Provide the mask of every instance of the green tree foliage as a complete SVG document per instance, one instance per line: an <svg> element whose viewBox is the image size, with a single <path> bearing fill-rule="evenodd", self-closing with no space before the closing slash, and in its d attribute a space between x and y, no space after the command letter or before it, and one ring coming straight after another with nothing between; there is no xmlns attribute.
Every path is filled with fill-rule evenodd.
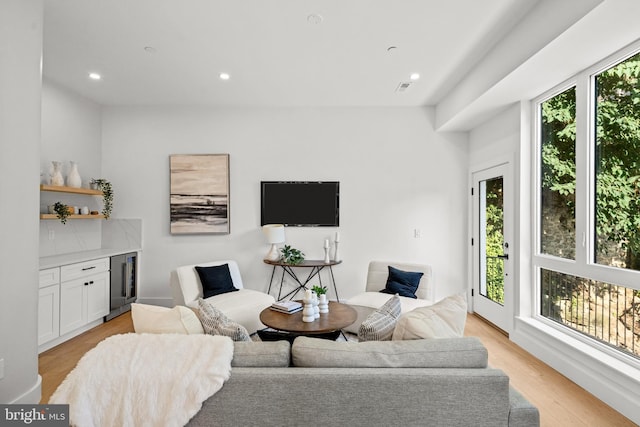
<svg viewBox="0 0 640 427"><path fill-rule="evenodd" d="M486 272L487 297L501 304L504 304L504 261L496 257L504 252L503 245L504 241L503 228L503 198L502 187L503 183L502 179L494 179L486 181L486 210L485 208L486 222L485 249L487 257Z"/></svg>
<svg viewBox="0 0 640 427"><path fill-rule="evenodd" d="M603 72L596 77L595 137L596 141L595 156L596 195L595 199L597 250L597 257L605 255L609 242L620 247L626 253L625 268L640 270L640 53ZM575 184L576 180L575 157L576 129L575 116L576 106L574 87L542 103L542 178L543 208L555 198L555 205L566 206L572 219L575 215Z"/></svg>

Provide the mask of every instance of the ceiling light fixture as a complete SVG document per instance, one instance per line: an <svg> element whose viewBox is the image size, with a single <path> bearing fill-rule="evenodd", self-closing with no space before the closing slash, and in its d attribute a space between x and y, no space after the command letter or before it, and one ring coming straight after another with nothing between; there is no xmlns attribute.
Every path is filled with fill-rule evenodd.
<svg viewBox="0 0 640 427"><path fill-rule="evenodd" d="M102 78L100 74L93 72L92 72L88 74L88 77L93 80L101 80Z"/></svg>
<svg viewBox="0 0 640 427"><path fill-rule="evenodd" d="M224 72L219 74L219 78L222 80L228 80L230 79L230 75L228 73L224 73Z"/></svg>
<svg viewBox="0 0 640 427"><path fill-rule="evenodd" d="M420 74L418 73L413 73L410 75L410 79L414 81L419 80L420 78Z"/></svg>
<svg viewBox="0 0 640 427"><path fill-rule="evenodd" d="M308 23L314 24L318 24L322 23L323 19L324 18L320 15L315 13L311 13L313 14L308 15L307 19Z"/></svg>

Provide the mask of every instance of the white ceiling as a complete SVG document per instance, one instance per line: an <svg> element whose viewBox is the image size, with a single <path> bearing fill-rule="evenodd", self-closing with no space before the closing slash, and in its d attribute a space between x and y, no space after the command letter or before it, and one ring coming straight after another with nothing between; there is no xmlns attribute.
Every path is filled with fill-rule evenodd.
<svg viewBox="0 0 640 427"><path fill-rule="evenodd" d="M537 0L175 0L46 0L43 70L46 77L101 104L149 104L271 106L411 106L435 104ZM420 73L421 78L402 94L395 91L400 82L409 81L410 73ZM91 71L102 73L103 80L97 83L86 78ZM321 15L323 21L318 24L308 21L311 14ZM219 72L229 72L231 79L223 82L218 78ZM145 47L154 47L155 53L146 52Z"/></svg>
<svg viewBox="0 0 640 427"><path fill-rule="evenodd" d="M437 130L470 130L505 105L534 97L640 37L640 0L45 0L43 68L44 77L102 105L182 105L282 107L323 106L435 106ZM412 72L422 76L404 92L395 91L401 82L408 82ZM88 79L90 71L103 75L101 82ZM232 75L228 82L218 79L221 71ZM322 18L320 23L309 22L314 14Z"/></svg>

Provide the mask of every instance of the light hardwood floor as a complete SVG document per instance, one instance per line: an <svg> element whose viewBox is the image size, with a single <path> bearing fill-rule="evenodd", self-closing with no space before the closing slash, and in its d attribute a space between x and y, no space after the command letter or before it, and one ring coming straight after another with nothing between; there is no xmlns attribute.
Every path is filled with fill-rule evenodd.
<svg viewBox="0 0 640 427"><path fill-rule="evenodd" d="M488 350L489 362L492 367L501 369L509 375L511 384L539 409L542 427L573 426L637 426L604 403L509 340L506 336L475 315L468 315L465 331L465 335L479 337ZM39 358L39 371L42 378L42 403L46 403L57 387L85 353L106 337L120 333L134 332L130 313L126 313L41 354Z"/></svg>

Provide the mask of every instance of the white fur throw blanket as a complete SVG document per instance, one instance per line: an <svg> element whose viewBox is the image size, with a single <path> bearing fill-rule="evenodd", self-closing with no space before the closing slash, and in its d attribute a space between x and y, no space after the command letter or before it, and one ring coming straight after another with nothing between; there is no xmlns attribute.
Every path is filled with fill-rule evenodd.
<svg viewBox="0 0 640 427"><path fill-rule="evenodd" d="M131 333L109 337L85 354L51 397L49 404L70 404L70 425L83 427L134 426L183 426L201 409L202 402L219 390L230 375L234 347L231 339L223 336L163 334L137 334Z"/></svg>

